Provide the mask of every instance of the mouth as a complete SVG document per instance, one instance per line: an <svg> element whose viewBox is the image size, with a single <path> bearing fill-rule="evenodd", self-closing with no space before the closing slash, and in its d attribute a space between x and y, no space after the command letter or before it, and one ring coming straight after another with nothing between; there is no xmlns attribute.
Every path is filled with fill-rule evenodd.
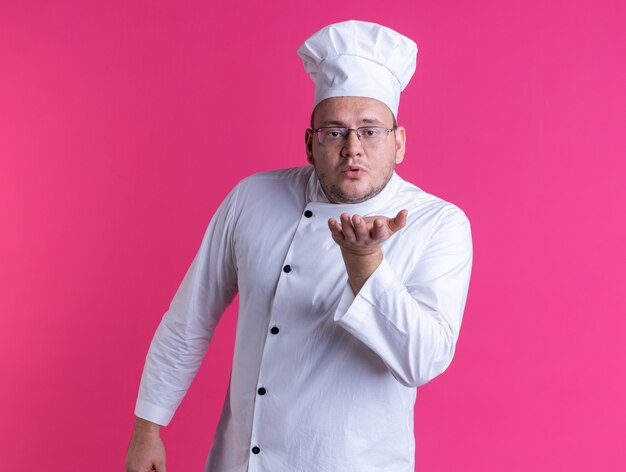
<svg viewBox="0 0 626 472"><path fill-rule="evenodd" d="M348 166L341 170L342 174L348 178L352 179L356 179L361 177L365 175L366 173L365 169L359 166Z"/></svg>

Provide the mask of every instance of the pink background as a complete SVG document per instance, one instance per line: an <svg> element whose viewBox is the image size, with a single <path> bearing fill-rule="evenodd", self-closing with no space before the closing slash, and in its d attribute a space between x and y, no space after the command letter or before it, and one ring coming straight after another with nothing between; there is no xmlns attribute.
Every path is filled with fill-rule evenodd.
<svg viewBox="0 0 626 472"><path fill-rule="evenodd" d="M624 1L420 1L269 2L62 1L5 1L0 2L0 277L2 329L0 333L0 464L3 470L45 471L122 470L141 369L150 339L197 248L211 215L229 188L254 171L305 164L303 134L311 110L313 87L294 51L307 36L326 24L353 17L385 24L415 39L420 49L417 72L402 99L398 121L408 128L408 156L397 172L405 178L465 209L474 227L475 263L469 299L455 361L447 373L419 391L416 411L417 469L432 471L626 471L626 343L624 182L626 147L626 9ZM200 471L212 438L228 380L236 314L232 307L226 314L199 375L170 426L164 432L171 471Z"/></svg>

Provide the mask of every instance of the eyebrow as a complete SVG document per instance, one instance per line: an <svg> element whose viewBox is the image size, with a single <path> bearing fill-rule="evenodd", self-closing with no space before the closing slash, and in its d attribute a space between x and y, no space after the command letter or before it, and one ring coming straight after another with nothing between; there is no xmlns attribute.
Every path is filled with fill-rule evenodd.
<svg viewBox="0 0 626 472"><path fill-rule="evenodd" d="M364 118L358 121L359 125L376 125L387 126L381 120L374 118ZM324 121L320 127L348 127L345 122L334 120Z"/></svg>

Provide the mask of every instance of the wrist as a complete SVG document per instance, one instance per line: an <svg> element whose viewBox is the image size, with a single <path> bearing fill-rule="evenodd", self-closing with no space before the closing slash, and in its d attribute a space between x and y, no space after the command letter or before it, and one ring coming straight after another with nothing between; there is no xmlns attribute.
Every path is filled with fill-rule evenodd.
<svg viewBox="0 0 626 472"><path fill-rule="evenodd" d="M342 251L342 257L343 257L349 281L354 293L357 294L369 278L375 271L381 263L383 259L382 251L378 250L371 252L361 252L357 253L346 251Z"/></svg>
<svg viewBox="0 0 626 472"><path fill-rule="evenodd" d="M365 268L377 267L383 259L383 254L379 247L371 248L346 249L341 247L342 257L347 265Z"/></svg>
<svg viewBox="0 0 626 472"><path fill-rule="evenodd" d="M134 428L134 433L142 435L154 435L159 436L161 427L159 424L146 420L142 418L136 417Z"/></svg>
<svg viewBox="0 0 626 472"><path fill-rule="evenodd" d="M370 246L366 247L361 247L351 248L341 247L342 256L345 258L351 258L355 260L367 260L365 259L374 260L382 260L383 256L380 246Z"/></svg>

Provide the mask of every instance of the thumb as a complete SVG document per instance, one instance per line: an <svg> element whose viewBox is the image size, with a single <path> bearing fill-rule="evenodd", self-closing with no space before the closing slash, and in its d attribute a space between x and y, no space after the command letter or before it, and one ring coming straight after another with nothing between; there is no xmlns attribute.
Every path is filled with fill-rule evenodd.
<svg viewBox="0 0 626 472"><path fill-rule="evenodd" d="M389 227L392 232L396 232L405 226L407 218L408 212L406 209L403 209L392 219L389 220Z"/></svg>

